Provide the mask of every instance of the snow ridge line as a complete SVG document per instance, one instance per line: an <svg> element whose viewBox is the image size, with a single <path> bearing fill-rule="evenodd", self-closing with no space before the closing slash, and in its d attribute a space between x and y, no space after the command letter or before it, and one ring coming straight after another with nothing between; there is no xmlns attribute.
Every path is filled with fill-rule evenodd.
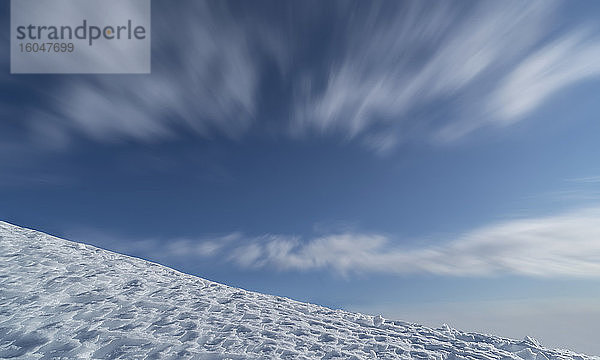
<svg viewBox="0 0 600 360"><path fill-rule="evenodd" d="M397 359L460 360L600 360L600 357L577 354L568 350L546 349L533 339L515 340L495 336L464 332L445 326L435 329L416 324L338 310L231 287L177 271L155 263L55 237L0 221L0 358L43 359L61 358L78 359L164 359L171 358L194 359Z"/></svg>

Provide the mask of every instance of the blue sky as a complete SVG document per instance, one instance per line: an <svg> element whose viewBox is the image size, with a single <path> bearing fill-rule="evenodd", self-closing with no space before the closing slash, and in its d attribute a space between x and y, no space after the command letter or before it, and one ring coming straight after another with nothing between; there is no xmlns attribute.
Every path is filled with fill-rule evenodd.
<svg viewBox="0 0 600 360"><path fill-rule="evenodd" d="M600 355L595 339L600 321L600 131L597 95L600 91L600 31L597 19L600 3L459 1L434 3L410 2L222 2L180 1L175 5L154 1L152 17L152 75L9 75L9 51L0 54L3 71L0 87L0 219L151 260L222 283L326 305L434 325L446 323L459 328L516 337L531 335L548 344ZM0 4L6 32L0 40L8 50L9 5Z"/></svg>

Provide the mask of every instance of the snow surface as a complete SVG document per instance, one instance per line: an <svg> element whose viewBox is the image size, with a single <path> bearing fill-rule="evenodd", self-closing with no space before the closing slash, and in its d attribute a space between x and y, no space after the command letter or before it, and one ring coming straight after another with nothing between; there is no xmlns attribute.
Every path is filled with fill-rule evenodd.
<svg viewBox="0 0 600 360"><path fill-rule="evenodd" d="M491 360L498 359L551 360L555 359L600 360L596 357L576 354L570 351L546 349L531 337L521 341L460 331L445 326L435 329L409 323L338 310L230 287L179 272L160 265L0 222L0 358L43 359L63 358L136 359L442 359L457 360L468 359Z"/></svg>

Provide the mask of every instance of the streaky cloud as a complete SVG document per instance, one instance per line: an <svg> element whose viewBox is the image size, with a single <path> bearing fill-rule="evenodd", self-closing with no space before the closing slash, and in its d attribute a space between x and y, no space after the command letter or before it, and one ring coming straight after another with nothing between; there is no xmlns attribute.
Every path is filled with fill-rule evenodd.
<svg viewBox="0 0 600 360"><path fill-rule="evenodd" d="M232 139L244 138L253 128L297 139L332 135L345 141L353 141L376 153L385 154L412 140L446 144L466 137L480 129L498 129L524 120L561 90L600 76L600 38L591 18L571 22L561 14L567 4L559 1L448 2L426 3L416 1L303 3L285 2L276 7L281 13L256 11L249 7L237 8L228 2L184 1L180 6L158 5L153 8L152 55L152 74L148 76L95 76L60 78L40 88L36 82L4 76L1 81L30 91L41 100L20 108L4 103L1 116L23 118L35 142L48 143L43 133L50 130L59 145L52 148L59 150L67 149L70 139L83 136L107 143L127 141L152 142L176 139L184 133L206 138L222 136Z"/></svg>
<svg viewBox="0 0 600 360"><path fill-rule="evenodd" d="M404 274L425 273L448 276L494 276L506 274L539 277L600 277L600 229L597 225L600 221L600 208L591 208L552 216L511 220L471 230L447 241L437 244L404 248L393 244L389 236L378 234L345 233L319 237L303 242L283 236L272 236L260 238L238 247L231 253L230 260L244 267L270 267L281 270L306 270L329 269L341 274L356 273L375 273Z"/></svg>
<svg viewBox="0 0 600 360"><path fill-rule="evenodd" d="M171 262L184 261L210 260L218 263L231 263L241 268L254 269L270 269L278 271L326 271L344 276L363 273L403 274L427 274L458 277L490 277L506 275L517 275L531 277L571 277L600 278L600 207L591 207L549 216L513 219L472 229L456 236L450 236L425 243L419 241L401 242L389 235L384 234L349 231L306 238L299 236L280 234L267 234L260 236L249 236L239 232L215 236L206 235L186 238L130 240L82 229L75 231L71 235L93 244L146 258ZM398 243L411 243L409 248Z"/></svg>

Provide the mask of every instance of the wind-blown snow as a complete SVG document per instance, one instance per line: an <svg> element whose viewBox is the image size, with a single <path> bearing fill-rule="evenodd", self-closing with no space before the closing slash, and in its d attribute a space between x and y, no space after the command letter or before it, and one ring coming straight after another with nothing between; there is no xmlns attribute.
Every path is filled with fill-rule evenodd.
<svg viewBox="0 0 600 360"><path fill-rule="evenodd" d="M459 331L448 327L433 329L414 324L347 312L229 287L170 269L153 263L47 235L39 232L0 222L0 358L45 359L59 358L142 359L376 359L495 360L551 360L555 359L600 360L596 357L576 354L570 351L546 349L529 337L522 341Z"/></svg>

